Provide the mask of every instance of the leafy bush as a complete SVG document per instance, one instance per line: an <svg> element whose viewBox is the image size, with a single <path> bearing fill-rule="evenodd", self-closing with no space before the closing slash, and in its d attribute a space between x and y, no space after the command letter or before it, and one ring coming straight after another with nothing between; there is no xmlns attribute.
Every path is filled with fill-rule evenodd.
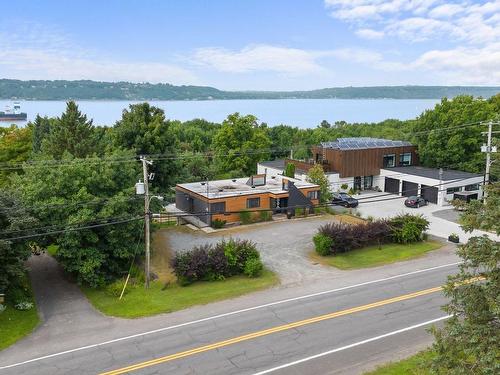
<svg viewBox="0 0 500 375"><path fill-rule="evenodd" d="M29 301L24 301L17 303L14 307L18 310L29 310L33 308L34 307L34 303Z"/></svg>
<svg viewBox="0 0 500 375"><path fill-rule="evenodd" d="M297 207L296 209L295 207L295 216L301 216L305 215L305 209L301 207Z"/></svg>
<svg viewBox="0 0 500 375"><path fill-rule="evenodd" d="M329 254L334 254L347 252L353 249L360 248L368 245L384 243L389 241L391 237L391 228L385 220L379 220L355 225L350 225L343 223L328 223L319 228L318 233L330 239L331 243ZM319 251L325 251L323 248Z"/></svg>
<svg viewBox="0 0 500 375"><path fill-rule="evenodd" d="M244 268L244 274L251 278L257 277L261 275L263 270L263 265L259 258L251 258L246 261Z"/></svg>
<svg viewBox="0 0 500 375"><path fill-rule="evenodd" d="M327 211L326 208L328 207L314 207L314 213L317 214L322 214L326 212Z"/></svg>
<svg viewBox="0 0 500 375"><path fill-rule="evenodd" d="M252 221L252 216L250 211L243 211L239 213L240 218L240 222L243 224L250 224Z"/></svg>
<svg viewBox="0 0 500 375"><path fill-rule="evenodd" d="M261 212L260 210L259 217L260 221L271 221L272 219L272 215L270 211L262 210Z"/></svg>
<svg viewBox="0 0 500 375"><path fill-rule="evenodd" d="M429 221L421 215L402 214L390 219L389 224L391 228L391 235L394 242L401 243L403 244L421 241L423 238L423 232L428 229Z"/></svg>
<svg viewBox="0 0 500 375"><path fill-rule="evenodd" d="M212 221L211 226L216 229L219 229L224 227L227 222L226 220L216 219Z"/></svg>
<svg viewBox="0 0 500 375"><path fill-rule="evenodd" d="M320 255L325 256L331 254L331 249L333 242L333 241L330 237L326 235L321 233L317 233L313 238L313 240L315 247L316 252Z"/></svg>
<svg viewBox="0 0 500 375"><path fill-rule="evenodd" d="M196 281L203 280L209 281L220 280L235 275L245 273L245 268L249 260L260 260L260 255L253 242L246 240L237 240L231 239L227 241L223 240L213 245L207 244L194 247L192 250L184 252L177 252L172 261L172 266L177 277L179 284L183 285L187 285Z"/></svg>
<svg viewBox="0 0 500 375"><path fill-rule="evenodd" d="M124 284L124 280L120 279L118 279L113 282L109 284L105 287L105 293L113 297L119 297L122 291ZM125 296L130 290L131 289L127 288L126 287L124 294Z"/></svg>
<svg viewBox="0 0 500 375"><path fill-rule="evenodd" d="M348 188L348 184L344 183L339 187L343 190L347 190Z"/></svg>

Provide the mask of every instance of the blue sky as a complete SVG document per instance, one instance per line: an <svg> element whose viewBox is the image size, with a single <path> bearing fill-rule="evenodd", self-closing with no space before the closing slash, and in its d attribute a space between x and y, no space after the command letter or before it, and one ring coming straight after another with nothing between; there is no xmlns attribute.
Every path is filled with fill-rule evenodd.
<svg viewBox="0 0 500 375"><path fill-rule="evenodd" d="M23 79L81 79L207 85L225 89L252 90L282 90L309 89L338 86L358 86L419 84L424 85L500 85L500 0L455 1L431 0L183 0L29 1L20 0L12 1L2 0L0 19L0 77Z"/></svg>

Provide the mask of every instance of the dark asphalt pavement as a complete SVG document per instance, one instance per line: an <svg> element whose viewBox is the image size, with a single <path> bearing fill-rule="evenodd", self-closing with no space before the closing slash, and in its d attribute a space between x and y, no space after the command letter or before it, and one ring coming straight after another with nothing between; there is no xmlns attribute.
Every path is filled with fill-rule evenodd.
<svg viewBox="0 0 500 375"><path fill-rule="evenodd" d="M444 316L439 307L446 302L440 291L435 291L412 297L406 295L440 286L445 282L447 275L456 272L455 265L399 278L265 307L220 318L210 319L194 324L153 333L39 360L10 368L1 368L9 363L0 363L0 374L94 374L122 368L167 356L172 356L157 364L145 365L130 373L145 374L253 374L327 351L348 345ZM389 360L421 347L430 342L425 326L416 329L342 351L277 371L281 374L305 373L310 374L339 373L355 374L370 367L382 358ZM353 308L363 307L345 314L278 330L273 328ZM190 354L185 351L205 347L210 344L216 344L213 349ZM405 300L390 302L386 300L405 295ZM222 341L239 337L229 344L220 346ZM244 336L256 332L252 339ZM386 301L377 305L372 305L381 301Z"/></svg>

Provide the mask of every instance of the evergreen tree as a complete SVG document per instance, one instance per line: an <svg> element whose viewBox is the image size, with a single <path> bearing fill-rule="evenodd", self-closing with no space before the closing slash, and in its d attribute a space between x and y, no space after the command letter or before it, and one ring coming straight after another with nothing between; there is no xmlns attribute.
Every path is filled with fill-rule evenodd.
<svg viewBox="0 0 500 375"><path fill-rule="evenodd" d="M74 101L68 101L66 110L54 123L51 127L50 132L42 142L42 150L46 155L50 155L56 159L61 159L62 155L67 152L73 156L79 158L87 157L95 153L97 149L96 140L94 134L94 127L92 124L92 120L88 120L86 115L82 114L77 105Z"/></svg>
<svg viewBox="0 0 500 375"><path fill-rule="evenodd" d="M32 124L33 133L32 134L32 149L33 153L38 153L41 151L42 145L43 140L47 138L50 133L51 124L51 120L46 117L42 117L37 114L35 120Z"/></svg>

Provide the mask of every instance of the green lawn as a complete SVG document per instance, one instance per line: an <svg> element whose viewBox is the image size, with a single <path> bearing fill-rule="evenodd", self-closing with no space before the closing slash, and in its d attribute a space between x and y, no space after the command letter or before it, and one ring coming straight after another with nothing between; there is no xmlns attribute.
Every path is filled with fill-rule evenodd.
<svg viewBox="0 0 500 375"><path fill-rule="evenodd" d="M197 282L191 285L182 287L176 284L171 284L166 288L159 282L153 282L148 291L141 286L134 287L120 300L116 297L112 296L102 289L83 288L84 292L92 304L103 313L108 315L127 318L134 318L175 311L187 308L194 305L199 305L225 299L233 298L241 295L270 287L278 283L278 276L266 269L260 278L249 278L245 276L235 276L222 281L204 282Z"/></svg>
<svg viewBox="0 0 500 375"><path fill-rule="evenodd" d="M11 345L25 336L32 332L39 322L39 318L35 305L32 309L23 311L15 309L11 304L7 303L7 308L2 312L0 312L0 351ZM34 303L34 299L30 301Z"/></svg>
<svg viewBox="0 0 500 375"><path fill-rule="evenodd" d="M425 364L432 360L433 352L429 350L426 350L406 359L402 360L398 362L392 362L382 366L371 372L366 373L363 375L426 375L430 374L429 366Z"/></svg>
<svg viewBox="0 0 500 375"><path fill-rule="evenodd" d="M425 241L411 244L385 244L380 247L376 246L372 246L360 249L353 250L349 252L340 254L333 256L321 256L314 252L311 254L311 258L319 263L329 265L341 269L346 270L364 268L378 266L419 257L430 251L443 247L441 243L436 241Z"/></svg>

